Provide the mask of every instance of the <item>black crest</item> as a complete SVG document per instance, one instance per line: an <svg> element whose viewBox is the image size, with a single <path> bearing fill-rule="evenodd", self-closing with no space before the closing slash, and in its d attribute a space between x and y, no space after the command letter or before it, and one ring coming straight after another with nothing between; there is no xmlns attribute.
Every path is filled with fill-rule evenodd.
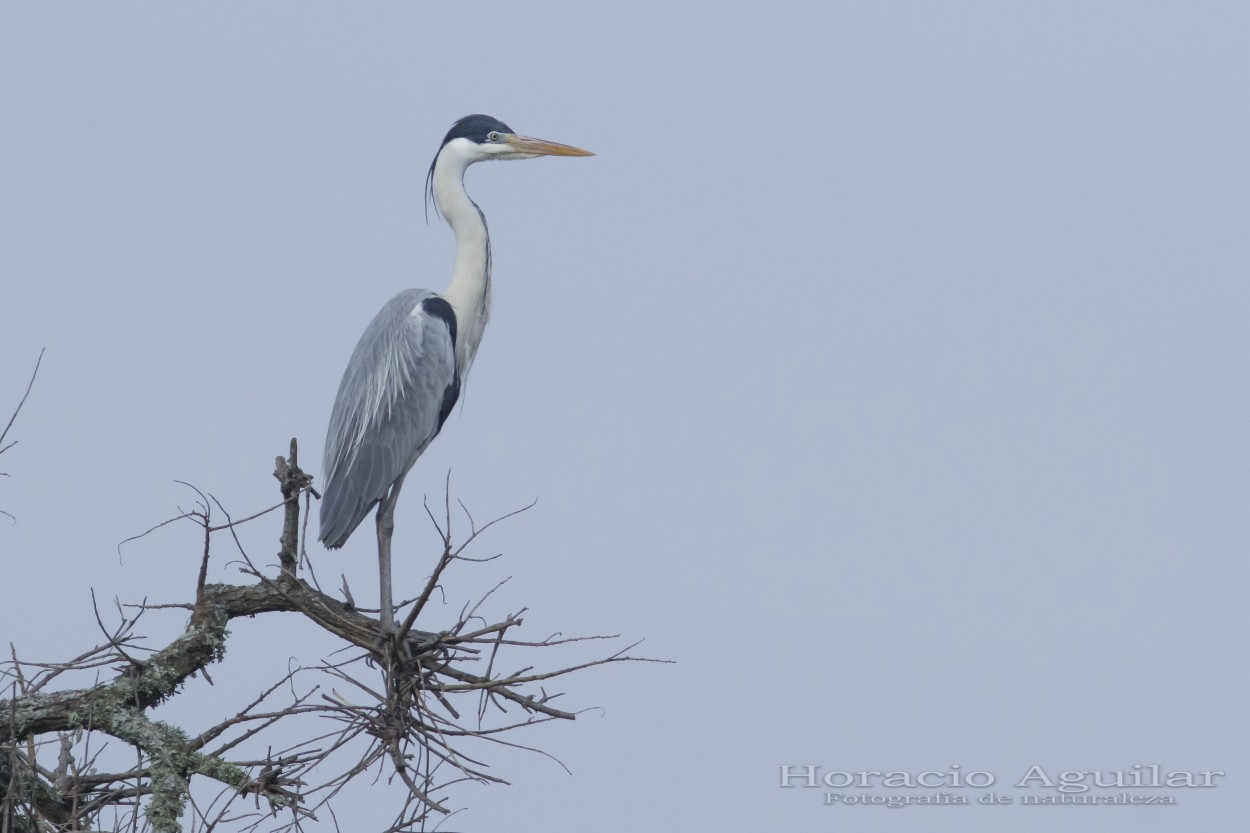
<svg viewBox="0 0 1250 833"><path fill-rule="evenodd" d="M444 145L456 138L465 138L478 144L485 143L489 132L496 131L502 133L513 133L514 131L503 122L493 117L480 114L473 114L463 117L455 122L446 135L442 143Z"/></svg>

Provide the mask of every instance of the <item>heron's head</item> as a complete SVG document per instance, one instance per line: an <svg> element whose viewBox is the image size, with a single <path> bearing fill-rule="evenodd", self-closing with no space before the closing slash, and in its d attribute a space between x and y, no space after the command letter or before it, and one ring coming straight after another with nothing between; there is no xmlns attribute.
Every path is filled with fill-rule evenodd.
<svg viewBox="0 0 1250 833"><path fill-rule="evenodd" d="M592 152L558 143L517 134L502 121L488 115L472 114L457 120L446 135L430 167L426 182L426 218L432 202L437 213L441 212L435 196L434 182L436 170L440 168L458 183L469 165L486 160L530 159L540 156L593 156Z"/></svg>
<svg viewBox="0 0 1250 833"><path fill-rule="evenodd" d="M440 148L439 155L450 153L465 159L467 164L488 159L527 159L542 156L592 156L591 152L567 145L517 134L502 121L487 115L475 114L460 118L447 133Z"/></svg>

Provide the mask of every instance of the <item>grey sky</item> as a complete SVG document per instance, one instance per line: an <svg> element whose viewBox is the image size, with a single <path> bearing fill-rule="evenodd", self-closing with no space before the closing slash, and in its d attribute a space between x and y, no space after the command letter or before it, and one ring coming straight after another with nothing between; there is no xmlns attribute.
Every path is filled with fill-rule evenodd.
<svg viewBox="0 0 1250 833"><path fill-rule="evenodd" d="M0 563L5 577L0 636L38 659L68 658L95 634L88 597L182 601L192 591L199 545L194 527L168 529L115 553L116 543L190 504L186 479L243 515L275 500L272 460L297 435L307 462L317 461L340 373L363 326L398 289L447 285L452 234L423 212L424 173L447 126L466 112L491 113L522 132L592 149L596 158L475 166L466 183L492 225L496 306L461 407L407 481L396 528L397 587L417 585L432 564L434 540L419 505L452 468L453 493L485 519L540 499L483 545L508 557L452 579L449 606L512 574L500 608L530 607L533 634L620 632L676 666L597 669L567 683L566 705L605 708L523 738L565 761L502 754L498 773L516 786L460 790L454 829L647 830L1065 831L1223 829L1245 816L1245 606L1250 405L1246 323L1250 206L1249 11L1231 3L684 4L481 6L467 4L39 4L2 1L0 13L0 413L7 419L41 346L48 352L0 480ZM1011 783L1035 763L1053 769L1226 770L1222 788L1178 791L1178 807L824 807L821 791L777 788L781 764L841 770L986 770ZM257 673L330 650L290 621L245 626L218 675L219 703L252 696ZM323 582L345 572L360 598L376 593L372 538L359 532L341 554L310 546ZM258 558L276 550L277 522L246 527L242 542ZM237 579L222 547L213 578Z"/></svg>

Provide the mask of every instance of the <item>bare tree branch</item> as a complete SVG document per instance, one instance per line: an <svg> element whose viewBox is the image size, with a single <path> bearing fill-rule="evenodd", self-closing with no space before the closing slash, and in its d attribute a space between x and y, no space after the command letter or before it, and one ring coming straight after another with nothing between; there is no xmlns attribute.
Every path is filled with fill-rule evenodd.
<svg viewBox="0 0 1250 833"><path fill-rule="evenodd" d="M202 529L203 541L193 603L117 605L118 623L109 627L95 610L104 641L65 663L40 663L12 658L0 666L0 722L0 833L41 833L46 829L125 829L172 833L188 823L194 833L223 829L297 831L323 811L334 821L332 802L347 785L360 778L386 779L400 798L390 831L416 831L451 813L448 789L461 782L507 783L490 771L475 745L492 744L529 749L508 739L512 732L549 721L575 719L578 712L550 705L560 694L546 691L541 684L592 667L621 662L650 661L627 654L637 643L599 658L546 669L512 657L519 652L548 651L612 636L519 638L525 607L491 622L482 612L506 578L434 632L416 628L453 564L489 560L468 555L467 548L504 516L479 527L463 505L470 529L462 542L452 541L449 493L438 528L443 552L426 582L394 635L385 639L378 619L347 602L332 598L297 576L306 556L301 538L300 495L313 494L311 477L299 468L294 440L289 459L279 457L275 469L284 508L277 574L269 577L244 552L236 533L239 526L264 516L263 512L235 521L215 497L196 488L197 506L171 520L191 520ZM186 684L225 656L232 620L290 613L340 640L339 659L310 666L293 665L264 685L256 697L193 733L150 717L151 709L188 691ZM207 570L215 534L228 531L241 556L240 571L251 584L209 583ZM189 610L184 629L160 648L148 648L134 629L147 610ZM95 677L74 687L51 688L86 675ZM223 525L212 521L213 505L227 518ZM213 797L193 785L218 784ZM476 708L456 707L464 698L473 698ZM91 743L97 735L121 746Z"/></svg>
<svg viewBox="0 0 1250 833"><path fill-rule="evenodd" d="M46 348L40 350L34 369L24 393L4 428L0 433L0 455L15 445L16 441L11 442L6 446L4 442L17 417L25 403L30 393L39 370L45 350Z"/></svg>
<svg viewBox="0 0 1250 833"><path fill-rule="evenodd" d="M27 386L18 404L12 413L4 428L0 433L0 456L17 444L16 440L10 442L6 445L5 440L17 417L25 403L32 389L40 367L44 353L45 348L40 350L35 366ZM0 514L10 519L11 522L16 523L16 517L7 511L0 509ZM7 472L0 472L0 477L8 477ZM7 833L1 827L0 833Z"/></svg>

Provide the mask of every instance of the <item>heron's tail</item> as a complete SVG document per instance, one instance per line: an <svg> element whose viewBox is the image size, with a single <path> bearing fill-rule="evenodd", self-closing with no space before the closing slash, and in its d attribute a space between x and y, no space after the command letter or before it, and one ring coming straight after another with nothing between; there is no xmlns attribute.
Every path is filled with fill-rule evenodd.
<svg viewBox="0 0 1250 833"><path fill-rule="evenodd" d="M378 501L365 502L361 500L351 501L345 498L345 491L332 479L327 485L320 503L320 530L319 539L328 549L337 549L342 547L367 515L377 505Z"/></svg>

